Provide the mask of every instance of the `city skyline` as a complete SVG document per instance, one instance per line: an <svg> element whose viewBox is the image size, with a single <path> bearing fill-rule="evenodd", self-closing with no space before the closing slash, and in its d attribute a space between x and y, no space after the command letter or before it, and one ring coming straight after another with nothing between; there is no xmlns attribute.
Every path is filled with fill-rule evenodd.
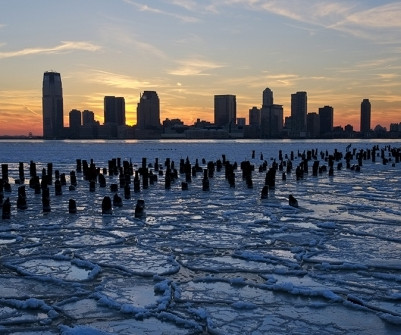
<svg viewBox="0 0 401 335"><path fill-rule="evenodd" d="M291 115L284 120L282 105L274 104L274 93L269 87L262 92L262 105L260 109L254 106L248 113L249 121L247 126L245 117L236 118L236 95L214 95L214 123L198 119L193 125L187 125L180 119L165 119L161 124L160 115L160 101L156 91L144 91L140 96L140 101L137 106L137 124L133 126L126 125L125 119L125 97L104 96L104 125L94 119L94 112L86 110L82 112L74 108L69 113L69 127L63 127L63 103L61 74L46 71L43 78L43 139L127 139L188 138L294 138L323 138L360 136L370 138L374 136L382 137L387 133L386 128L379 125L373 130L370 123L371 117L371 105L369 99L363 99L361 104L360 127L360 132L356 133L349 123L344 128L340 126L333 127L334 111L333 106L326 106L319 108L319 113L313 112L307 114L307 92L301 91L291 94ZM391 123L389 134L396 137L401 131L401 123Z"/></svg>
<svg viewBox="0 0 401 335"><path fill-rule="evenodd" d="M16 0L3 6L0 21L0 66L2 73L0 80L0 135L41 135L43 130L41 79L44 72L52 70L61 73L63 80L64 125L69 125L68 112L74 109L94 111L96 121L104 123L104 96L124 97L126 104L126 122L130 125L136 124L136 109L142 91L157 91L160 98L160 119L179 118L187 124L193 124L198 118L213 122L214 95L235 94L237 102L237 117L247 117L252 106L262 107L262 91L268 86L274 93L274 102L283 106L284 117L291 115L291 94L300 91L308 92L308 113L318 112L322 106L334 107L334 126L352 124L355 130L359 130L360 102L368 98L372 105L371 127L380 124L388 129L391 122L401 122L401 61L399 57L401 34L401 4L393 1L260 1L254 0L210 1L199 2L188 0L155 1L150 4L130 0L112 1L96 0L60 2L44 0L33 8L27 0Z"/></svg>

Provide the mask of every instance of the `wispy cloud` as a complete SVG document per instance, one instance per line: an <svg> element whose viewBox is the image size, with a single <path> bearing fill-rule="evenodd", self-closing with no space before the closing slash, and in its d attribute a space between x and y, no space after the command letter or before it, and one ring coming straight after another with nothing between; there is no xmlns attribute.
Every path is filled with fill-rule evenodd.
<svg viewBox="0 0 401 335"><path fill-rule="evenodd" d="M22 103L36 101L36 100L41 101L41 91L39 90L40 91L34 89L30 90L0 90L0 99L2 102L7 101L9 101L16 104L21 105L21 100L23 100Z"/></svg>
<svg viewBox="0 0 401 335"><path fill-rule="evenodd" d="M270 87L271 89L286 88L295 87L299 81L301 81L303 78L296 74L286 73L272 73L265 71L264 72L250 76L238 76L234 77L226 78L222 80L218 83L218 86L233 89L235 90L239 87L245 87L252 91L262 90L266 87Z"/></svg>
<svg viewBox="0 0 401 335"><path fill-rule="evenodd" d="M224 67L224 65L196 58L192 59L189 59L178 61L179 66L175 69L168 71L169 74L174 75L182 76L211 75L206 71L211 70Z"/></svg>
<svg viewBox="0 0 401 335"><path fill-rule="evenodd" d="M165 58L166 56L164 52L158 48L153 45L142 41L138 39L136 40L132 40L132 44L139 50L146 53L154 55L160 58Z"/></svg>
<svg viewBox="0 0 401 335"><path fill-rule="evenodd" d="M135 49L130 51L130 53L138 51L144 53L149 57L151 55L155 56L159 58L166 58L166 55L164 51L157 47L155 45L143 40L139 34L128 29L127 28L128 22L122 22L124 23L116 22L116 18L109 18L110 21L115 22L110 24L101 25L99 29L104 44L110 44L110 40L118 45L118 47L113 46L109 47L113 52L122 49L127 49L127 47L131 47Z"/></svg>
<svg viewBox="0 0 401 335"><path fill-rule="evenodd" d="M195 11L197 8L197 2L193 0L172 0L171 3L176 6L184 8L189 11Z"/></svg>
<svg viewBox="0 0 401 335"><path fill-rule="evenodd" d="M399 40L400 37L399 28L401 28L401 3L397 2L373 7L368 7L370 3L359 1L311 1L297 0L274 0L261 4L258 0L252 7L259 7L269 12L283 17L310 25L314 25L325 28L341 31L359 38L375 40L382 43L389 41Z"/></svg>
<svg viewBox="0 0 401 335"><path fill-rule="evenodd" d="M400 34L401 23L400 19L401 13L401 3L397 2L398 3L393 3L357 11L351 13L342 20L330 26L330 28L345 32L348 34L361 38L375 40L379 43L394 42L394 41L398 43L401 37Z"/></svg>
<svg viewBox="0 0 401 335"><path fill-rule="evenodd" d="M41 115L41 114L35 111L29 107L25 105L24 108L25 110L30 112L30 113L35 115L37 116Z"/></svg>
<svg viewBox="0 0 401 335"><path fill-rule="evenodd" d="M152 7L146 4L142 4L131 0L124 0L125 3L135 6L138 10L144 12L148 12L160 15L172 17L179 20L183 22L190 23L198 22L200 20L199 19L193 16L181 15L174 12L171 12ZM174 3L177 4L185 8L184 6L184 2ZM186 5L186 9L192 8L193 7L189 7L189 2L187 2Z"/></svg>
<svg viewBox="0 0 401 335"><path fill-rule="evenodd" d="M392 81L400 77L398 74L390 73L379 73L378 76L379 78L388 81L386 80ZM392 82L392 85L397 86L398 86L398 83L396 82Z"/></svg>
<svg viewBox="0 0 401 335"><path fill-rule="evenodd" d="M114 87L121 89L141 89L151 87L155 87L149 82L136 80L129 76L105 71L97 70L92 70L91 75L86 77L90 82Z"/></svg>
<svg viewBox="0 0 401 335"><path fill-rule="evenodd" d="M400 18L401 14L401 2L397 2L376 7L360 12L354 13L346 18L346 22L354 24L371 28L401 28L401 22Z"/></svg>
<svg viewBox="0 0 401 335"><path fill-rule="evenodd" d="M282 16L292 20L324 27L330 27L343 20L350 15L356 7L356 3L353 1L316 1L294 0L273 0L261 4L259 0L251 6L255 9L262 9L276 15Z"/></svg>
<svg viewBox="0 0 401 335"><path fill-rule="evenodd" d="M282 74L267 74L265 80L270 83L271 83L276 87L289 87L294 86L296 81L300 80L300 79L299 75L295 74L284 73Z"/></svg>
<svg viewBox="0 0 401 335"><path fill-rule="evenodd" d="M33 89L31 90L0 90L0 98L1 104L0 111L0 133L14 135L26 134L30 131L33 131L37 136L41 131L42 122L41 113L41 90Z"/></svg>
<svg viewBox="0 0 401 335"><path fill-rule="evenodd" d="M223 13L224 7L241 6L247 9L259 12L264 11L276 15L284 17L290 20L299 22L309 26L313 26L341 31L360 38L369 39L376 39L379 35L383 39L392 41L400 39L399 27L401 29L401 2L395 2L376 6L372 6L371 3L359 0L339 0L335 1L329 0L271 0L267 1L257 0L233 0L217 1L212 0L204 6L204 10L216 13ZM383 31L389 32L383 36Z"/></svg>
<svg viewBox="0 0 401 335"><path fill-rule="evenodd" d="M99 50L101 47L94 44L88 42L72 41L64 41L60 43L62 44L52 47L44 48L45 47L28 48L20 50L14 51L10 51L0 52L0 59L26 56L30 55L47 54L56 54L74 51L76 50L89 51L93 52Z"/></svg>
<svg viewBox="0 0 401 335"><path fill-rule="evenodd" d="M386 68L394 64L398 63L398 58L390 57L386 57L382 58L379 58L371 60L365 61L355 65L356 68L361 68L365 69L366 68L373 69L382 68Z"/></svg>

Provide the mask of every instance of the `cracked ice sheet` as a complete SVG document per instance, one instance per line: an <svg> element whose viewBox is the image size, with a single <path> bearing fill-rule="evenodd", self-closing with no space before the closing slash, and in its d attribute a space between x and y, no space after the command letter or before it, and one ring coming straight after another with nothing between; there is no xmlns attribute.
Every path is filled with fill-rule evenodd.
<svg viewBox="0 0 401 335"><path fill-rule="evenodd" d="M70 296L77 291L77 287L71 286L63 285L59 282L55 282L51 283L43 280L45 278L28 278L24 277L20 278L12 278L2 275L4 276L0 276L0 296L3 298L11 298L44 297Z"/></svg>
<svg viewBox="0 0 401 335"><path fill-rule="evenodd" d="M223 171L212 177L210 192L201 192L201 174L193 179L186 194L180 188L181 176L168 192L164 188L164 176L159 177L159 182L124 201L123 208L114 208L111 216L100 215L101 200L110 190L97 187L95 194L88 193L88 183L78 176L78 187L73 193L64 188L62 197L52 197L52 212L44 215L38 208L41 200L27 187L29 207L25 212L13 208L12 219L5 224L0 223L1 254L0 273L12 282L21 272L29 284L30 279L44 283L40 289L21 283L11 290L15 296L4 296L2 306L22 316L20 325L6 327L13 335L25 320L25 327L38 334L47 331L77 334L83 330L127 334L135 327L141 331L192 334L207 327L217 333L265 333L346 334L351 332L383 334L399 334L401 293L399 289L400 271L397 261L400 255L399 220L400 209L399 164L394 168L377 163L364 162L361 174L357 174L344 169L331 178L324 174L315 178L310 174L298 182L289 174L286 183L276 179L276 188L265 201L260 200L260 190L266 173L253 172L254 189L247 189L237 170L235 190L228 188ZM163 161L165 153L178 162L180 157L215 159L227 152L231 162L250 158L251 148L265 153L265 157L277 157L278 149L288 152L310 145L304 142L271 144L256 142L246 145L224 142L200 151L192 150L190 144L153 142L141 143L133 149L129 143L99 147L95 143L85 152L83 143L70 143L74 150L69 151L67 143L51 142L62 146L63 156L41 157L43 150L32 160L41 160L40 169L51 159L62 172L73 171L77 154L93 157L99 166L107 166L107 160L117 155L130 156L140 164L140 158L155 154ZM135 219L133 209L137 198L145 198L147 216L141 220ZM74 266L88 270L99 266L101 271L92 276L74 276ZM71 196L78 201L78 215L68 215L66 203ZM287 196L291 192L300 200L300 209L288 206ZM17 179L18 167L16 162L10 169L11 181ZM190 289L195 282L193 298L180 300ZM30 153L18 158L18 149L11 156L25 162ZM160 291L157 284L168 278L165 290ZM54 325L64 323L72 327L60 329ZM323 143L323 149L333 149L332 143ZM107 177L107 183L118 182L116 177ZM348 298L362 302L365 306L349 302ZM30 298L37 298L40 302L25 303ZM36 271L34 261L42 262ZM54 285L47 293L43 287ZM142 313L143 321L134 317ZM61 311L56 318L53 310ZM312 148L322 144L313 142Z"/></svg>
<svg viewBox="0 0 401 335"><path fill-rule="evenodd" d="M211 330L215 329L224 333L243 334L264 334L269 333L286 334L290 333L305 334L311 333L328 334L346 334L350 333L379 334L385 332L385 326L378 317L372 318L367 311L359 310L352 317L342 305L335 304L329 299L324 299L324 295L316 294L318 290L312 288L304 292L304 296L292 295L284 293L276 293L267 286L250 286L240 280L231 283L220 281L216 279L206 278L205 281L189 282L181 286L179 299L193 303L202 302ZM362 325L360 319L366 320Z"/></svg>
<svg viewBox="0 0 401 335"><path fill-rule="evenodd" d="M175 273L179 270L179 266L172 257L161 254L154 250L141 248L134 246L130 247L120 247L100 248L84 250L79 252L79 256L91 262L110 267L115 267L119 269L123 269L129 272L144 275L151 276L156 274L163 275L161 274Z"/></svg>
<svg viewBox="0 0 401 335"><path fill-rule="evenodd" d="M155 318L152 318L140 320L130 319L128 316L121 319L113 319L109 321L102 321L84 322L83 324L88 334L92 334L96 335L103 331L106 334L116 334L120 335L141 334L157 335L172 334L180 335L197 334L195 332L166 321L161 321ZM82 330L78 327L74 332L74 328L64 333L67 335L77 335L82 334Z"/></svg>

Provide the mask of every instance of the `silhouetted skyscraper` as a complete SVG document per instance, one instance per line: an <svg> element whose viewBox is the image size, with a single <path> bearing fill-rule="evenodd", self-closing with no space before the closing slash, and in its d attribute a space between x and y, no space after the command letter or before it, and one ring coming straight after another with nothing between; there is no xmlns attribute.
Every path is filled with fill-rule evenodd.
<svg viewBox="0 0 401 335"><path fill-rule="evenodd" d="M364 134L370 132L371 128L371 104L369 100L370 99L363 99L361 106L360 126L360 132Z"/></svg>
<svg viewBox="0 0 401 335"><path fill-rule="evenodd" d="M320 115L314 112L312 113L308 113L307 116L307 129L309 137L314 138L318 137L320 134L320 125L321 121L320 119Z"/></svg>
<svg viewBox="0 0 401 335"><path fill-rule="evenodd" d="M79 133L81 125L81 112L78 110L74 109L70 111L69 116L69 133L71 138L79 138Z"/></svg>
<svg viewBox="0 0 401 335"><path fill-rule="evenodd" d="M306 135L307 127L307 92L298 92L291 95L291 130L292 136L298 137L302 137Z"/></svg>
<svg viewBox="0 0 401 335"><path fill-rule="evenodd" d="M329 134L332 132L333 128L333 107L329 106L325 106L321 108L319 108L320 128L320 134L324 135L325 134Z"/></svg>
<svg viewBox="0 0 401 335"><path fill-rule="evenodd" d="M124 125L126 124L125 105L125 101L124 97L116 97L116 121L117 125Z"/></svg>
<svg viewBox="0 0 401 335"><path fill-rule="evenodd" d="M124 97L106 96L104 98L104 124L125 125L125 101Z"/></svg>
<svg viewBox="0 0 401 335"><path fill-rule="evenodd" d="M94 116L94 112L89 110L84 110L82 113L82 127L80 127L80 138L86 138L90 139L94 138L98 138L99 126L99 122L95 120Z"/></svg>
<svg viewBox="0 0 401 335"><path fill-rule="evenodd" d="M63 129L64 125L63 120L63 103L62 88L61 77L59 73L55 72L45 72L43 77L42 100L43 126L43 137L47 139L62 138L63 136Z"/></svg>
<svg viewBox="0 0 401 335"><path fill-rule="evenodd" d="M259 127L261 122L261 110L254 106L252 109L249 109L249 125L255 127Z"/></svg>
<svg viewBox="0 0 401 335"><path fill-rule="evenodd" d="M82 113L82 122L83 126L93 125L95 123L94 114L93 112L88 110L84 110Z"/></svg>
<svg viewBox="0 0 401 335"><path fill-rule="evenodd" d="M262 107L266 106L270 106L273 105L273 92L268 88L266 88L263 92L263 96Z"/></svg>
<svg viewBox="0 0 401 335"><path fill-rule="evenodd" d="M159 130L161 126L160 123L160 103L158 95L155 91L144 91L140 98L140 102L138 103L137 110L137 124L138 128L143 130L150 129Z"/></svg>
<svg viewBox="0 0 401 335"><path fill-rule="evenodd" d="M236 124L236 95L214 95L214 122L216 126L231 126Z"/></svg>
<svg viewBox="0 0 401 335"><path fill-rule="evenodd" d="M280 137L283 129L283 109L282 105L273 104L271 105L263 105L260 111L261 117L261 138L276 138Z"/></svg>
<svg viewBox="0 0 401 335"><path fill-rule="evenodd" d="M263 96L262 107L260 110L260 136L263 138L276 138L282 136L283 124L283 109L282 105L278 105L273 103L273 91L267 88L263 92Z"/></svg>

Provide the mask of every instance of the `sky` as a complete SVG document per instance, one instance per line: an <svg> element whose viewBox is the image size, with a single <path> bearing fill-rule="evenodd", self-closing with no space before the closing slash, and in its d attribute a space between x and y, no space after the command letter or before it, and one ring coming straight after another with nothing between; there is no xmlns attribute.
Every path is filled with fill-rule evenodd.
<svg viewBox="0 0 401 335"><path fill-rule="evenodd" d="M308 112L318 112L318 108L328 105L334 107L334 126L344 126L350 124L359 131L361 101L366 98L372 103L372 128L379 124L388 128L391 123L401 123L401 1L371 0L264 0L154 0L150 1L120 0L0 0L0 135L27 135L29 131L36 135L42 135L42 81L44 71L55 71L61 73L64 102L64 125L68 127L68 114L71 109L93 110L96 120L103 124L103 100L106 95L124 96L126 103L127 124L136 125L136 107L142 92L146 90L156 90L160 98L161 120L179 118L189 126L199 119L213 122L214 94L234 94L237 98L237 117L248 118L249 108L262 106L262 91L268 87L274 92L274 103L283 105L285 117L290 115L291 93L306 91L308 96Z"/></svg>

